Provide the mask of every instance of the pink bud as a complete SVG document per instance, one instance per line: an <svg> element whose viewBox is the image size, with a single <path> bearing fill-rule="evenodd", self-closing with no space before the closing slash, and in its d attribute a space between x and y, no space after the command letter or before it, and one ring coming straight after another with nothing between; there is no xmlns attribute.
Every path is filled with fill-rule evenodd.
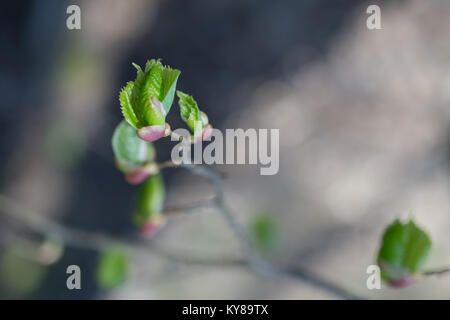
<svg viewBox="0 0 450 320"><path fill-rule="evenodd" d="M202 111L200 113L203 125L207 125L209 122L208 116Z"/></svg>
<svg viewBox="0 0 450 320"><path fill-rule="evenodd" d="M164 125L153 125L151 126L143 127L137 130L137 134L140 139L147 141L152 142L164 137L165 134L165 130L166 126Z"/></svg>
<svg viewBox="0 0 450 320"><path fill-rule="evenodd" d="M163 216L159 215L155 217L154 217L149 220L143 225L140 228L140 233L142 236L149 237L153 236L158 231L165 225L166 220Z"/></svg>
<svg viewBox="0 0 450 320"><path fill-rule="evenodd" d="M393 280L394 279L389 280L388 283L391 287L398 288L402 288L407 286L415 282L416 278L410 275L409 275L402 278L397 279Z"/></svg>
<svg viewBox="0 0 450 320"><path fill-rule="evenodd" d="M149 175L155 174L159 172L159 168L158 168L157 164L156 164L152 162L137 168L126 173L125 175L125 179L128 183L133 184L139 184L145 180Z"/></svg>
<svg viewBox="0 0 450 320"><path fill-rule="evenodd" d="M196 143L200 141L208 139L212 134L212 131L213 129L211 125L207 125L202 129L201 133L194 137L194 143Z"/></svg>
<svg viewBox="0 0 450 320"><path fill-rule="evenodd" d="M202 140L206 140L207 139L212 135L213 129L211 125L208 125L204 127L202 131Z"/></svg>
<svg viewBox="0 0 450 320"><path fill-rule="evenodd" d="M152 173L148 172L141 167L139 168L126 173L125 176L125 180L129 183L134 185L139 184L145 180L145 179Z"/></svg>

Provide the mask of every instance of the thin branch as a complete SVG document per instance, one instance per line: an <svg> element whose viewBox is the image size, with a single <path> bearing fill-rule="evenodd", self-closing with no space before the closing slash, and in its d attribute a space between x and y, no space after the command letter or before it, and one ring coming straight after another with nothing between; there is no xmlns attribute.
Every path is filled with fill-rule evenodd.
<svg viewBox="0 0 450 320"><path fill-rule="evenodd" d="M163 162L159 163L158 164L158 168L160 169L171 168L178 167L179 165L175 163L170 160L166 161Z"/></svg>
<svg viewBox="0 0 450 320"><path fill-rule="evenodd" d="M272 273L273 269L259 254L253 245L245 230L240 225L224 202L224 188L221 177L214 171L205 166L199 166L182 164L182 167L186 168L194 174L204 177L210 181L214 187L216 192L216 199L215 203L218 210L221 214L239 240L242 246L249 265L260 273L267 274L265 275Z"/></svg>
<svg viewBox="0 0 450 320"><path fill-rule="evenodd" d="M360 297L341 287L299 268L292 268L284 269L275 266L261 256L246 232L237 221L224 201L224 188L221 176L207 166L199 166L183 164L182 167L187 169L197 175L204 177L210 181L216 190L216 207L240 241L245 253L246 261L251 269L264 276L270 276L274 277L298 279L325 290L345 299L361 299Z"/></svg>
<svg viewBox="0 0 450 320"><path fill-rule="evenodd" d="M111 236L93 231L87 231L65 226L54 221L36 212L31 211L23 207L0 193L0 212L9 218L21 221L23 225L42 235L47 236L51 235L62 240L67 244L73 247L88 249L103 250L115 245L125 247L130 250L140 253L152 253L160 256L170 261L186 264L205 265L215 265L219 264L230 265L241 265L243 261L230 258L210 259L206 260L201 258L186 257L177 255L166 251L160 248L147 239L136 237L136 238Z"/></svg>
<svg viewBox="0 0 450 320"><path fill-rule="evenodd" d="M450 267L443 267L445 268L430 270L426 271L422 273L421 274L425 276L444 275L442 274L450 273Z"/></svg>
<svg viewBox="0 0 450 320"><path fill-rule="evenodd" d="M94 232L70 228L57 223L39 214L30 212L5 196L0 194L0 210L11 218L19 219L27 226L44 235L52 234L60 238L70 245L84 248L102 250L115 244L126 247L132 251L137 251L148 254L149 249L154 253L174 262L208 266L241 266L248 265L251 269L264 276L283 278L290 278L300 280L334 294L339 297L346 299L360 299L359 297L340 287L326 280L298 268L285 269L274 266L260 255L246 232L236 220L224 201L223 184L220 175L208 167L183 164L179 166L187 169L194 174L204 177L214 185L216 193L214 201L200 201L189 208L176 207L168 210L171 215L187 209L191 210L205 206L210 206L214 204L239 240L244 250L245 260L233 259L208 259L185 257L169 253L146 240L139 238L134 239L114 237ZM162 167L166 168L179 167L168 162Z"/></svg>
<svg viewBox="0 0 450 320"><path fill-rule="evenodd" d="M196 212L195 210L201 209L203 208L214 207L216 199L215 195L214 197L213 197L192 202L181 205L174 206L165 208L163 213L161 213L165 216L180 216Z"/></svg>

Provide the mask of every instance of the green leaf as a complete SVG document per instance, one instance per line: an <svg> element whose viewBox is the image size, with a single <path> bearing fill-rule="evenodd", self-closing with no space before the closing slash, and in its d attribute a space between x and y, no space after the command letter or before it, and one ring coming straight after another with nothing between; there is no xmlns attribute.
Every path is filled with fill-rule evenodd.
<svg viewBox="0 0 450 320"><path fill-rule="evenodd" d="M176 69L172 69L167 66L162 69L163 87L163 95L160 100L162 103L166 114L168 114L170 110L173 103L176 88L176 84L179 76L181 72Z"/></svg>
<svg viewBox="0 0 450 320"><path fill-rule="evenodd" d="M141 89L139 101L142 114L146 125L160 125L165 123L165 118L163 114L155 107L154 107L150 101L150 97L152 96L156 97L160 102L162 98L163 75L162 77L162 66L160 63L156 63L150 70L145 73L142 89Z"/></svg>
<svg viewBox="0 0 450 320"><path fill-rule="evenodd" d="M385 231L382 241L377 260L381 270L383 279L388 280L397 280L407 276L416 274L420 272L422 267L425 262L431 248L431 241L427 234L415 224L412 220L404 224L396 219Z"/></svg>
<svg viewBox="0 0 450 320"><path fill-rule="evenodd" d="M141 140L137 135L135 129L129 125L126 121L122 121L115 129L112 139L112 147L120 170L125 171L131 170L132 168L154 160L155 156L155 150L152 143Z"/></svg>
<svg viewBox="0 0 450 320"><path fill-rule="evenodd" d="M113 247L101 253L97 267L96 274L96 280L99 287L106 290L110 290L117 287L124 282L126 278L127 264L127 260L124 252L119 247Z"/></svg>
<svg viewBox="0 0 450 320"><path fill-rule="evenodd" d="M273 218L268 215L259 215L253 218L251 222L250 229L250 233L257 247L263 252L269 252L273 250L276 246L277 241L278 237L277 231L276 224Z"/></svg>
<svg viewBox="0 0 450 320"><path fill-rule="evenodd" d="M142 71L141 67L134 63L132 64L137 70L137 76L133 85L128 84L122 91L120 97L123 113L128 122L137 129L147 126L156 125L163 125L165 122L165 117L170 110L172 105L177 81L180 74L180 71L161 64L160 60L153 59L146 62L145 71ZM165 115L159 109L151 103L150 98L152 96L156 98L162 103Z"/></svg>
<svg viewBox="0 0 450 320"><path fill-rule="evenodd" d="M143 110L147 107L147 103L143 106L141 105L140 100L141 93L143 85L144 85L145 75L140 66L134 63L131 64L137 69L137 76L135 82L134 80L134 84L131 97L131 101L132 107L139 121L139 127L135 128L137 129L141 128L141 127L146 125L146 123L143 117Z"/></svg>
<svg viewBox="0 0 450 320"><path fill-rule="evenodd" d="M180 114L182 119L188 126L195 135L202 130L203 126L200 111L196 102L193 97L178 90L177 95L179 99L178 103L180 108Z"/></svg>
<svg viewBox="0 0 450 320"><path fill-rule="evenodd" d="M152 60L147 60L145 68L145 73L147 73L153 68L156 66L161 64L161 59L150 59Z"/></svg>
<svg viewBox="0 0 450 320"><path fill-rule="evenodd" d="M140 187L138 195L137 204L137 208L133 217L133 222L138 226L142 226L151 216L157 215L161 213L163 209L165 197L165 190L164 181L161 173L158 173L149 177Z"/></svg>
<svg viewBox="0 0 450 320"><path fill-rule="evenodd" d="M139 120L134 109L133 110L132 101L132 94L134 86L134 82L129 81L127 84L121 91L119 96L119 100L122 107L121 109L124 117L127 122L132 126L137 129L142 127L143 123Z"/></svg>

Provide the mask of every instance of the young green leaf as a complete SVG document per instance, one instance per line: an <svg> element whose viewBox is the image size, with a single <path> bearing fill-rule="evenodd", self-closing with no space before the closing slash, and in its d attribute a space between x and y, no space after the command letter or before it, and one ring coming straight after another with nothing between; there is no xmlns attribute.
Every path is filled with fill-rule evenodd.
<svg viewBox="0 0 450 320"><path fill-rule="evenodd" d="M163 209L165 197L165 192L164 181L161 173L158 173L149 177L141 186L139 192L137 202L137 208L133 217L133 222L138 226L142 226L146 222L152 217L161 213Z"/></svg>
<svg viewBox="0 0 450 320"><path fill-rule="evenodd" d="M133 110L132 101L132 94L134 86L134 82L129 81L127 84L121 91L119 97L120 103L122 107L121 109L124 117L127 122L132 126L137 129L143 126L143 124L138 118L134 109Z"/></svg>
<svg viewBox="0 0 450 320"><path fill-rule="evenodd" d="M136 134L136 130L125 121L122 121L115 129L112 139L112 146L119 169L126 172L134 168L147 162L153 161L155 157L155 151L152 143L141 140Z"/></svg>
<svg viewBox="0 0 450 320"><path fill-rule="evenodd" d="M120 98L123 113L125 118L134 128L138 129L145 127L165 124L165 118L171 107L175 93L176 83L180 74L180 71L161 64L160 60L154 59L147 61L144 72L138 64L132 63L137 70L137 76L134 82L129 82L125 88L121 91ZM150 97L152 97L160 103L154 103Z"/></svg>
<svg viewBox="0 0 450 320"><path fill-rule="evenodd" d="M181 72L176 69L172 69L167 66L162 69L163 87L163 95L160 100L162 103L166 114L168 114L173 103L175 93L176 89L176 84L179 76Z"/></svg>
<svg viewBox="0 0 450 320"><path fill-rule="evenodd" d="M165 122L165 115L150 101L150 97L156 97L160 102L163 94L163 89L162 87L163 83L162 66L160 63L156 63L149 71L145 72L142 88L139 94L139 101L141 112L143 116L146 126L153 125L163 125Z"/></svg>
<svg viewBox="0 0 450 320"><path fill-rule="evenodd" d="M105 290L110 290L114 288L123 283L126 277L127 264L127 260L125 255L123 251L119 248L113 247L101 253L97 267L96 274L96 281L99 287Z"/></svg>
<svg viewBox="0 0 450 320"><path fill-rule="evenodd" d="M195 135L200 134L203 127L203 123L200 111L196 102L193 97L178 90L177 95L179 99L178 103L180 108L180 114L182 119L187 125Z"/></svg>
<svg viewBox="0 0 450 320"><path fill-rule="evenodd" d="M399 283L412 276L420 272L422 267L425 262L431 248L431 241L427 234L421 229L411 220L407 223L403 223L396 219L385 231L382 241L377 260L380 267L383 279L391 283Z"/></svg>

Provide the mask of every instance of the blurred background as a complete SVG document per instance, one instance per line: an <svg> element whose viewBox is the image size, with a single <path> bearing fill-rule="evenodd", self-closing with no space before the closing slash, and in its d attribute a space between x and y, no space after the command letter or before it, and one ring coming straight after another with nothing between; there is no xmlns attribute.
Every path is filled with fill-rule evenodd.
<svg viewBox="0 0 450 320"><path fill-rule="evenodd" d="M262 243L267 257L279 265L298 266L357 295L371 299L447 299L450 295L450 277L431 278L401 290L368 290L366 268L375 262L380 237L386 225L397 217L411 217L431 235L433 246L426 268L450 265L450 67L450 2L442 0L419 1L291 0L150 1L138 0L44 1L3 2L1 11L0 130L0 299L335 299L334 294L303 281L264 278L241 266L201 265L172 261L157 252L164 251L176 256L214 258L241 257L240 244L215 210L205 210L168 220L167 224L151 241L159 250L127 250L127 281L113 290L101 289L95 281L99 251L60 243L52 237L52 227L38 233L13 215L44 216L65 226L112 236L132 235L136 231L129 220L135 205L135 187L126 184L121 173L115 168L110 140L115 126L122 120L117 96L122 85L136 77L131 61L143 65L149 58L162 58L164 63L182 71L177 87L192 94L216 128L280 128L280 171L275 176L260 176L258 165L215 166L225 174L225 197L240 223L251 231L267 228ZM167 187L167 205L175 205L213 193L207 182L176 169L163 171ZM81 30L66 29L66 9L71 3L81 7ZM73 264L80 266L82 290L66 289L66 267ZM380 5L382 30L368 30L366 9L371 3ZM157 141L158 159L162 161L170 157L171 142ZM175 103L168 119L173 128L182 126Z"/></svg>

